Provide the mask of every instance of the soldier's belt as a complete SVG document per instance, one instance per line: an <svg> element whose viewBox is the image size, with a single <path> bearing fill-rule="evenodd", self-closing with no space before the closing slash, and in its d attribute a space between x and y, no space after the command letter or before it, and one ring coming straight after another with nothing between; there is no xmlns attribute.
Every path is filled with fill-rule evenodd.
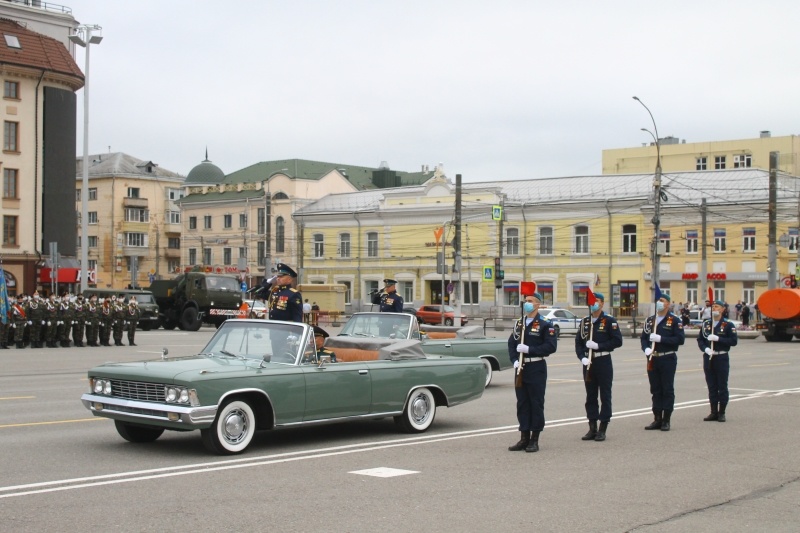
<svg viewBox="0 0 800 533"><path fill-rule="evenodd" d="M544 359L544 357L526 357L522 360L526 363L532 362L543 361Z"/></svg>
<svg viewBox="0 0 800 533"><path fill-rule="evenodd" d="M718 355L729 355L729 352L727 351L721 352L715 351L714 350L713 355L717 356Z"/></svg>
<svg viewBox="0 0 800 533"><path fill-rule="evenodd" d="M671 355L676 355L676 352L674 351L670 351L668 352L653 352L651 355L654 357L666 356Z"/></svg>
<svg viewBox="0 0 800 533"><path fill-rule="evenodd" d="M594 357L601 357L611 355L611 352L594 352ZM588 352L587 353L588 355Z"/></svg>

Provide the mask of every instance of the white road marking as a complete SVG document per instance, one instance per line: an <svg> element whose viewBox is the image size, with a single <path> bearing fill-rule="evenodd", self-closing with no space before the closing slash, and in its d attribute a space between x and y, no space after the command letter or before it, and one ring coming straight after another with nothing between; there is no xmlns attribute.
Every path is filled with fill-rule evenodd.
<svg viewBox="0 0 800 533"><path fill-rule="evenodd" d="M377 467L375 468L355 471L347 472L353 474L363 475L383 478L387 478L419 473L419 471L413 471L393 468L385 467Z"/></svg>

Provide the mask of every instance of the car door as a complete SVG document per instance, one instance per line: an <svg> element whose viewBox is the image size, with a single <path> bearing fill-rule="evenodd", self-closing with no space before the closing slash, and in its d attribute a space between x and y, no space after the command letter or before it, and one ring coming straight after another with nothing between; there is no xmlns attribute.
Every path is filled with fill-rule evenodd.
<svg viewBox="0 0 800 533"><path fill-rule="evenodd" d="M363 362L326 363L322 364L306 364L301 366L305 377L306 395L304 421L310 421L368 414L371 408L372 396L371 378L368 366Z"/></svg>

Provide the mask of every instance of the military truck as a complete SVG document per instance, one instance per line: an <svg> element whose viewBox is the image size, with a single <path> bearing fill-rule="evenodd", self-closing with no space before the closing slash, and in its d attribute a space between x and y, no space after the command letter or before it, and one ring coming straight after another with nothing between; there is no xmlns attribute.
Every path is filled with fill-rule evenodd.
<svg viewBox="0 0 800 533"><path fill-rule="evenodd" d="M198 271L191 271L170 280L156 280L148 288L154 295L159 308L161 325L166 329L178 327L183 330L198 331L203 323L212 324L217 327L229 318L233 318L239 315L242 302L240 283L235 276Z"/></svg>
<svg viewBox="0 0 800 533"><path fill-rule="evenodd" d="M148 331L153 328L158 328L160 324L159 312L159 308L155 301L153 293L148 290L132 289L100 289L91 287L82 293L88 298L95 294L99 299L105 299L110 298L115 295L123 300L126 306L128 304L132 296L136 298L140 314L140 318L138 324L138 328Z"/></svg>

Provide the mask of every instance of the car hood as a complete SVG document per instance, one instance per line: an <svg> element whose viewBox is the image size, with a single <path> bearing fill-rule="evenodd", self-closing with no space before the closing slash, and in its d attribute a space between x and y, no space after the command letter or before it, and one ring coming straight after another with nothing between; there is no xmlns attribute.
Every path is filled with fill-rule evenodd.
<svg viewBox="0 0 800 533"><path fill-rule="evenodd" d="M238 359L222 357L190 356L190 357L122 363L108 363L92 368L88 375L113 379L165 383L171 383L177 380L183 381L207 373L217 375L227 373L240 372L247 368L255 368L258 364L258 360L252 359L246 361Z"/></svg>

